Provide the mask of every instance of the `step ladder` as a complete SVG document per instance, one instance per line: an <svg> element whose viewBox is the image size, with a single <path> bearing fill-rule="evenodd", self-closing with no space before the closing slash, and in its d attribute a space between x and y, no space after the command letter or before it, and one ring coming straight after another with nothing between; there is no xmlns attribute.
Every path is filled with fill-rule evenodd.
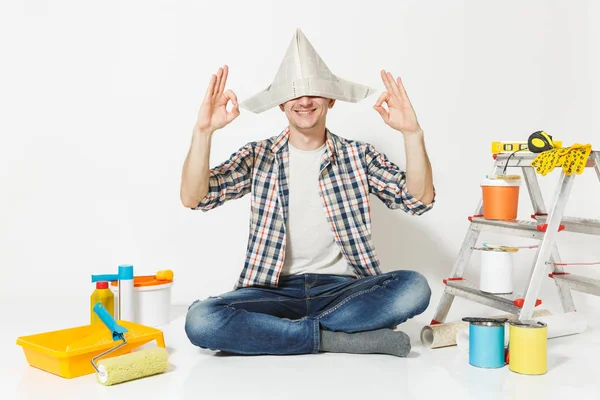
<svg viewBox="0 0 600 400"><path fill-rule="evenodd" d="M560 176L549 213L547 211L539 185L535 169L530 165L538 154L528 152L495 154L492 175L501 175L506 166L520 168L529 193L534 212L531 220L503 221L483 219L483 202L481 197L474 215L469 217L470 225L454 265L450 276L443 280L445 288L432 320L431 325L444 323L456 295L463 298L516 315L519 320L531 319L534 309L542 303L537 297L545 276L549 272L548 276L554 279L564 312L576 311L570 291L574 290L600 296L600 280L566 273L562 267L554 264L561 262L556 242L556 236L562 231L567 231L595 235L600 235L600 220L569 217L562 216L576 175L566 175L560 166ZM463 277L470 258L481 232L490 232L540 240L523 295L514 293L510 295L492 295L480 291L478 282L470 282ZM591 151L584 172L590 168L594 169L600 182L600 151Z"/></svg>

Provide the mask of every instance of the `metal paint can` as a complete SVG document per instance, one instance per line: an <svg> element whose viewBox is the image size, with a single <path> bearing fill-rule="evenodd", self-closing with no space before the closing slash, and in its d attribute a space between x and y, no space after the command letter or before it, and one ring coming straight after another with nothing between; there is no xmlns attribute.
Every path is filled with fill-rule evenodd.
<svg viewBox="0 0 600 400"><path fill-rule="evenodd" d="M505 364L505 350L504 346L505 340L505 323L491 320L483 321L471 321L469 327L469 364L482 368L502 368Z"/></svg>
<svg viewBox="0 0 600 400"><path fill-rule="evenodd" d="M516 320L514 321L509 321L509 349L508 353L509 363L509 369L514 372L529 375L541 375L547 373L547 337L548 329L546 323L531 320L521 321Z"/></svg>

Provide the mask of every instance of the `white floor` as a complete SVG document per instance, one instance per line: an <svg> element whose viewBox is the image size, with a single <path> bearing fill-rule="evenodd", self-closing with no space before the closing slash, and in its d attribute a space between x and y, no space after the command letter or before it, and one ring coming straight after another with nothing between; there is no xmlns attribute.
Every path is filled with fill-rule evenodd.
<svg viewBox="0 0 600 400"><path fill-rule="evenodd" d="M167 373L110 387L99 386L93 375L67 380L29 366L16 339L20 336L82 325L82 316L87 319L86 306L68 298L48 299L5 299L0 336L2 360L0 374L1 399L126 399L297 399L375 399L380 398L417 399L452 398L463 399L600 399L600 379L598 375L598 361L600 357L600 323L596 310L580 311L588 319L588 329L582 334L548 340L548 374L541 376L526 376L510 372L507 366L494 370L479 369L468 365L468 356L456 347L432 350L423 347L419 340L419 331L431 318L436 302L423 315L404 324L401 328L412 337L413 351L406 359L382 355L325 354L294 356L226 356L196 348L187 341L183 328L185 307L174 307L173 321L162 328L170 355L170 369ZM482 309L475 307L470 310L471 315L482 315Z"/></svg>

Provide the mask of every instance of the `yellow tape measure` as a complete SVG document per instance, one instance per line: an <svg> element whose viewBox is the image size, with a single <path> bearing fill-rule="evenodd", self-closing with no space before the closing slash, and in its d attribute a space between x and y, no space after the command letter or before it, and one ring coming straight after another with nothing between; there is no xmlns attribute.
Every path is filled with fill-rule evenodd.
<svg viewBox="0 0 600 400"><path fill-rule="evenodd" d="M533 153L539 153L550 150L555 148L552 138L552 136L543 131L537 131L530 135L528 139L528 149Z"/></svg>

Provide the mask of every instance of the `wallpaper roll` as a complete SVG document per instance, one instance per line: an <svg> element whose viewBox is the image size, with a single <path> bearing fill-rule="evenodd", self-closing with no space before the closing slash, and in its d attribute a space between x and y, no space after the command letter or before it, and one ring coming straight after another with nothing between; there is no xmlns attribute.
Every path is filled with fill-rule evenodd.
<svg viewBox="0 0 600 400"><path fill-rule="evenodd" d="M424 326L421 331L420 339L423 345L429 348L437 348L451 346L456 346L457 334L464 329L468 329L469 323L462 321L457 321L455 322ZM547 310L538 310L533 313L533 317L551 316L551 313ZM516 319L516 315L510 314L494 316L489 318L506 318L510 320Z"/></svg>
<svg viewBox="0 0 600 400"><path fill-rule="evenodd" d="M563 313L565 314L537 316L533 316L533 320L546 323L548 326L548 339L582 333L587 329L587 322L582 315L576 312ZM459 331L456 337L456 344L463 351L468 352L469 348L469 331L468 326L466 328ZM509 339L509 325L505 324L505 347L508 343Z"/></svg>
<svg viewBox="0 0 600 400"><path fill-rule="evenodd" d="M457 333L464 329L468 329L469 323L462 321L455 322L423 326L420 337L423 345L429 348L437 348L451 346L455 345Z"/></svg>

